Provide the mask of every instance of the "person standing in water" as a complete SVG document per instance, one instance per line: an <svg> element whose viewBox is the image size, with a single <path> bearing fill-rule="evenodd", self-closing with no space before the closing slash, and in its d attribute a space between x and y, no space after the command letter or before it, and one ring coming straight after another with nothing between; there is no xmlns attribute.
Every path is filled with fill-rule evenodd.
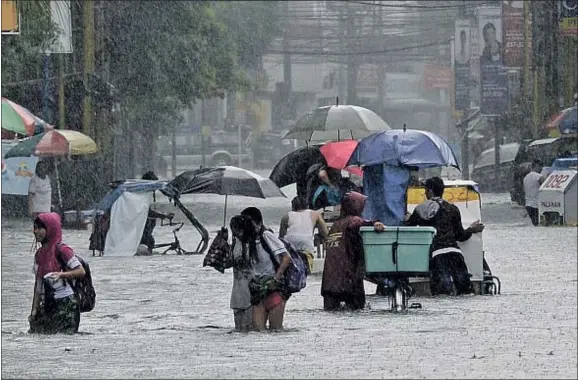
<svg viewBox="0 0 578 381"><path fill-rule="evenodd" d="M251 221L243 216L238 215L233 217L230 221L230 229L233 236L233 241L230 248L229 257L226 263L226 268L232 267L234 276L230 302L230 307L233 311L234 315L235 330L245 332L251 330L253 326L251 295L249 285L252 275L252 269L249 254L249 245L251 232L253 228Z"/></svg>
<svg viewBox="0 0 578 381"><path fill-rule="evenodd" d="M541 174L543 166L541 160L535 159L532 164L530 172L523 178L523 185L525 197L525 206L527 213L530 218L533 225L538 227L539 223L539 189L545 178Z"/></svg>
<svg viewBox="0 0 578 381"><path fill-rule="evenodd" d="M443 180L438 177L433 177L426 180L425 185L425 192L427 200L416 207L413 212L405 222L406 226L427 226L434 227L436 231L431 247L430 272L431 270L430 285L432 295L443 294L451 295L454 284L458 295L473 293L473 288L463 254L457 243L467 241L474 233L481 233L484 229L484 225L478 221L473 222L467 229L463 229L461 214L458 207L442 199L445 187Z"/></svg>
<svg viewBox="0 0 578 381"><path fill-rule="evenodd" d="M305 200L297 196L292 201L292 211L282 218L280 224L279 237L284 238L292 244L306 260L308 273L311 273L314 259L313 255L315 247L314 239L315 241L314 231L316 227L324 241L328 235L328 230L321 213L308 209Z"/></svg>
<svg viewBox="0 0 578 381"><path fill-rule="evenodd" d="M284 245L275 234L264 226L261 211L255 207L250 207L243 210L241 215L250 220L252 228L248 245L248 249L252 272L252 278L249 284L251 296L253 323L253 330L265 330L268 321L270 330L282 329L286 302L290 296L284 289L282 280L286 270L291 263L291 258Z"/></svg>
<svg viewBox="0 0 578 381"><path fill-rule="evenodd" d="M326 242L326 253L321 288L321 294L323 298L323 308L327 311L338 310L344 301L347 309L355 310L363 309L366 301L364 283L365 270L362 238L359 232L362 226L374 226L375 231L382 231L386 228L380 221L367 221L361 218L367 197L357 192L349 192L343 197L341 204L340 219L335 222L329 231L329 236Z"/></svg>
<svg viewBox="0 0 578 381"><path fill-rule="evenodd" d="M28 194L28 199L29 215L35 219L40 213L47 213L51 212L52 202L52 190L50 178L48 175L50 167L48 162L44 161L39 161L36 165L35 173L30 180Z"/></svg>
<svg viewBox="0 0 578 381"><path fill-rule="evenodd" d="M67 245L62 243L62 232L60 216L56 213L40 213L34 221L34 234L36 239L42 246L36 251L34 265L35 283L31 313L29 317L30 333L43 333L47 334L64 333L72 334L78 332L80 320L80 309L79 302L68 280L85 276L85 270L72 249Z"/></svg>

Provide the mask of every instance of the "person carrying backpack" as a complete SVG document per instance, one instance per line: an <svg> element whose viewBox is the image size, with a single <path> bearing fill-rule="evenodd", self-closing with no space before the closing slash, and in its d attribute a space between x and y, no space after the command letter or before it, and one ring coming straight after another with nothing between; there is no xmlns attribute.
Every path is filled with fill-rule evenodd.
<svg viewBox="0 0 578 381"><path fill-rule="evenodd" d="M286 302L290 295L285 289L282 280L285 272L291 263L291 257L287 251L284 243L269 230L265 229L261 212L257 207L248 207L241 212L241 216L248 218L251 222L253 228L250 234L248 245L252 276L249 286L250 289L254 330L261 330L265 329L269 320L269 329L273 330L282 329Z"/></svg>
<svg viewBox="0 0 578 381"><path fill-rule="evenodd" d="M41 243L41 247L36 251L34 264L35 282L33 301L31 313L29 318L30 328L30 333L44 333L48 334L61 333L72 334L78 332L80 320L80 303L70 282L74 279L85 277L85 270L81 262L70 247L62 243L62 232L60 216L56 213L40 213L34 221L34 234L37 242Z"/></svg>

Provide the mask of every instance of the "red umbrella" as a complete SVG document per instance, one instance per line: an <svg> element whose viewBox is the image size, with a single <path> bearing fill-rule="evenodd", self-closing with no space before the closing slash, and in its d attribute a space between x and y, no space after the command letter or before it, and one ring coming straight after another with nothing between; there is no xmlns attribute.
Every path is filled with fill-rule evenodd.
<svg viewBox="0 0 578 381"><path fill-rule="evenodd" d="M343 140L345 141L331 142L327 143L320 148L320 150L326 161L328 166L337 169L343 169L351 173L360 176L364 176L361 167L353 166L346 167L347 162L358 144L357 140Z"/></svg>

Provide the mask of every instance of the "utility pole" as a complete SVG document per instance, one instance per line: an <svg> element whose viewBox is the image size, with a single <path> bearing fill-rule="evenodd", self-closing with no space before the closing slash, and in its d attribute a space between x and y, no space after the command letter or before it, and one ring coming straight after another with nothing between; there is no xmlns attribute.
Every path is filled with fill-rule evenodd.
<svg viewBox="0 0 578 381"><path fill-rule="evenodd" d="M43 54L42 60L43 64L43 118L47 123L51 123L49 104L49 89L50 67L50 54L47 52Z"/></svg>
<svg viewBox="0 0 578 381"><path fill-rule="evenodd" d="M342 103L346 103L346 79L345 66L342 57L339 62L337 77L337 84L338 96ZM340 39L339 46L340 53L344 54L347 50L346 39L347 35L346 28L346 13L343 8L343 5L339 5L339 35Z"/></svg>
<svg viewBox="0 0 578 381"><path fill-rule="evenodd" d="M290 50L291 48L289 32L290 26L290 18L286 18L283 39L284 59L284 63L283 67L284 71L284 92L285 96L283 100L284 100L285 106L284 108L286 112L285 117L287 119L293 119L292 96L292 76L291 57ZM289 1L285 1L283 2L285 14L288 15L289 13Z"/></svg>
<svg viewBox="0 0 578 381"><path fill-rule="evenodd" d="M495 182L498 190L503 190L501 178L501 170L500 165L501 161L500 154L501 139L499 117L491 117L491 119L494 125L494 138L495 142L494 146L495 152Z"/></svg>
<svg viewBox="0 0 578 381"><path fill-rule="evenodd" d="M530 6L529 4L529 0L524 0L523 3L524 27L524 61L522 87L522 99L526 99L529 98L530 70L531 49L530 48L531 41L530 36L531 35L529 11Z"/></svg>
<svg viewBox="0 0 578 381"><path fill-rule="evenodd" d="M385 64L379 61L377 68L377 82L378 102L377 113L381 118L385 119L384 105L385 97ZM377 20L379 31L380 48L381 46L382 48L384 39L383 34L383 7L377 6L378 10ZM377 3L380 5L382 1L378 0ZM383 58L379 57L378 60Z"/></svg>
<svg viewBox="0 0 578 381"><path fill-rule="evenodd" d="M354 105L358 105L357 92L357 79L358 65L357 56L353 54L354 50L355 24L355 12L351 5L347 2L347 39L348 53L347 82L347 104Z"/></svg>
<svg viewBox="0 0 578 381"><path fill-rule="evenodd" d="M542 34L540 30L542 29L541 21L542 7L533 2L528 2L528 7L531 7L532 29L532 61L533 83L533 91L532 130L532 135L534 139L537 139L539 134L538 131L542 116L541 115L541 96L540 92L542 80L542 74L543 60L541 55L542 51L545 47L542 41Z"/></svg>
<svg viewBox="0 0 578 381"><path fill-rule="evenodd" d="M85 90L83 109L83 131L87 136L92 136L92 97L90 93L90 77L94 72L94 65L95 61L94 50L94 0L84 0L83 4L84 38L84 66L83 79Z"/></svg>
<svg viewBox="0 0 578 381"><path fill-rule="evenodd" d="M558 1L552 2L551 15L550 19L552 44L551 45L550 63L552 71L552 76L551 80L553 96L549 103L549 108L548 110L549 114L555 113L560 108L560 95L561 97L560 85L559 68L561 60L559 56L559 22Z"/></svg>
<svg viewBox="0 0 578 381"><path fill-rule="evenodd" d="M58 98L59 120L59 125L60 129L66 129L66 124L65 117L66 119L65 102L65 85L64 81L65 69L65 54L59 54L58 57L59 74L58 79Z"/></svg>

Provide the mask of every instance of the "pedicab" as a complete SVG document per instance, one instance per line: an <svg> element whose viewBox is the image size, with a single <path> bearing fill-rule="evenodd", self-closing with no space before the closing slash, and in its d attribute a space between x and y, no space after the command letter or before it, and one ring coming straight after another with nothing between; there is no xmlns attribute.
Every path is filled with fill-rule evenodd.
<svg viewBox="0 0 578 381"><path fill-rule="evenodd" d="M378 285L385 285L390 301L392 311L405 311L410 307L408 301L419 284L429 284L430 247L436 232L432 227L407 227L403 225L405 215L425 200L425 189L420 186L410 186L411 171L426 168L449 166L459 169L456 157L447 142L435 134L418 130L393 130L374 134L360 141L346 164L363 166L364 180L364 193L368 198L363 218L382 221L386 226L385 232L376 232L371 228L361 228L361 234L363 239L366 279ZM470 240L460 244L476 294L499 293L501 286L498 278L492 275L485 261L481 234L474 234ZM481 198L476 184L471 181L445 181L444 199L459 207L462 217L462 223L466 226L476 220L481 220ZM411 307L422 307L418 302Z"/></svg>
<svg viewBox="0 0 578 381"><path fill-rule="evenodd" d="M153 249L165 249L161 254L166 254L171 251L178 255L195 254L202 254L207 249L209 238L208 231L180 201L180 193L172 184L165 181L143 180L121 180L109 184L111 190L97 205L93 213L92 230L89 249L93 251L93 257L98 251L98 255L127 256L132 256L137 253L151 203L156 202L156 191L159 191L169 199L177 210L180 210L201 235L201 239L195 251L187 251L183 249L177 235L184 225L184 222L178 222L170 218L161 220L161 226L170 226L174 237L172 242L155 244Z"/></svg>

